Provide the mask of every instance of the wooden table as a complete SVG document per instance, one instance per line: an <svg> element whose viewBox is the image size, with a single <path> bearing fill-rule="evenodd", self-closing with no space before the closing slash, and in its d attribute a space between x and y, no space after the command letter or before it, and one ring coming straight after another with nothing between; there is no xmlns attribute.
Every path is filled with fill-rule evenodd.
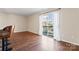
<svg viewBox="0 0 79 59"><path fill-rule="evenodd" d="M8 32L1 30L0 31L0 38L2 41L2 51L8 51L8 45L7 47L8 39L7 41L8 37L9 32Z"/></svg>

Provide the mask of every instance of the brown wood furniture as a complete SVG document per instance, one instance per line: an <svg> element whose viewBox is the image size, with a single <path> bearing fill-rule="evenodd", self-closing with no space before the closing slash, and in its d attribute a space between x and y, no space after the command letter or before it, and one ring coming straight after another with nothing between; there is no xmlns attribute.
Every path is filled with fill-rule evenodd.
<svg viewBox="0 0 79 59"><path fill-rule="evenodd" d="M7 51L12 49L7 47L9 46L8 45L12 43L9 43L10 38L11 39L14 29L15 26L10 25L12 26L7 26L4 28L2 29L4 30L0 30L0 39L2 39L2 51Z"/></svg>
<svg viewBox="0 0 79 59"><path fill-rule="evenodd" d="M8 49L7 44L7 40L9 32L1 30L0 31L0 39L2 39L2 51L7 51Z"/></svg>

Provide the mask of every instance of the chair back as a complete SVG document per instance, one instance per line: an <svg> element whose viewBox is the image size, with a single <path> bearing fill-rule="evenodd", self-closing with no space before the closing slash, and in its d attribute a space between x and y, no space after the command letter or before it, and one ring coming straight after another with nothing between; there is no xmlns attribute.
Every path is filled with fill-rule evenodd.
<svg viewBox="0 0 79 59"><path fill-rule="evenodd" d="M13 36L15 27L16 26L12 25L12 29L10 35L10 39L13 39Z"/></svg>
<svg viewBox="0 0 79 59"><path fill-rule="evenodd" d="M5 26L7 27L3 28L3 31L5 31L9 32L8 38L9 36L10 40L13 35L15 26L13 25L9 25L11 26Z"/></svg>
<svg viewBox="0 0 79 59"><path fill-rule="evenodd" d="M12 27L13 26L5 26L7 27L3 28L3 31L5 31L9 33L8 36L9 38L11 33Z"/></svg>

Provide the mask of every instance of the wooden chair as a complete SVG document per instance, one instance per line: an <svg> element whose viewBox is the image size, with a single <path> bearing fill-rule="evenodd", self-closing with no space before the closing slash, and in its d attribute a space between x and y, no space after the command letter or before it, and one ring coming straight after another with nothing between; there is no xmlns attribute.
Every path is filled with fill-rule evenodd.
<svg viewBox="0 0 79 59"><path fill-rule="evenodd" d="M9 32L8 36L7 45L11 45L12 43L8 41L14 40L13 35L15 27L14 25L9 25L11 26L5 26L7 27L3 28L3 31L5 31Z"/></svg>
<svg viewBox="0 0 79 59"><path fill-rule="evenodd" d="M12 26L5 26L7 27L3 28L3 31L5 31L9 33L8 35L8 39L9 38L11 34Z"/></svg>
<svg viewBox="0 0 79 59"><path fill-rule="evenodd" d="M12 40L15 27L14 25L9 25L11 26L7 26L2 30L5 31L9 32L8 39L11 40Z"/></svg>

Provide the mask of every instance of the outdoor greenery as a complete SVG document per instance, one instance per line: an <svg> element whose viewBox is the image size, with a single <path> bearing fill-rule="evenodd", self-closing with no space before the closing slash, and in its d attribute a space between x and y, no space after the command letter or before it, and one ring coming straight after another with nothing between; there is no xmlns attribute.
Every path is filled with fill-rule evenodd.
<svg viewBox="0 0 79 59"><path fill-rule="evenodd" d="M43 35L44 35L48 36L53 37L53 25L52 21L46 22L45 20L43 23Z"/></svg>

